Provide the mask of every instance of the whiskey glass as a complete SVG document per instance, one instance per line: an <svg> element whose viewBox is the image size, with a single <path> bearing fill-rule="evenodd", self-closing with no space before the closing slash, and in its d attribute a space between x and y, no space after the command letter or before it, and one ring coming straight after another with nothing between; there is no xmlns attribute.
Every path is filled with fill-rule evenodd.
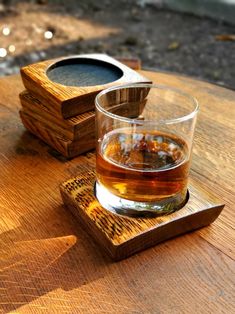
<svg viewBox="0 0 235 314"><path fill-rule="evenodd" d="M188 195L187 189L195 124L199 107L196 99L187 93L170 87L151 84L129 84L109 88L99 93L95 99L96 113L96 180L94 188L95 196L104 208L116 214L134 216L151 215L161 215L168 214L183 207L187 201Z"/></svg>

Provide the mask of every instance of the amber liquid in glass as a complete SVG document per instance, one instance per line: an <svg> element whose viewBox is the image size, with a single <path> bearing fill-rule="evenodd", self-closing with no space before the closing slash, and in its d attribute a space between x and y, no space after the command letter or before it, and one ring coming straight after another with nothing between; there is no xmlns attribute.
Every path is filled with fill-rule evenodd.
<svg viewBox="0 0 235 314"><path fill-rule="evenodd" d="M187 144L183 139L171 134L148 130L134 130L127 128L122 129L118 129L107 134L103 140L100 149L97 149L97 163L96 168L98 181L113 194L125 199L140 202L153 202L162 200L176 195L180 195L184 201L187 191L187 184L189 169L189 154Z"/></svg>

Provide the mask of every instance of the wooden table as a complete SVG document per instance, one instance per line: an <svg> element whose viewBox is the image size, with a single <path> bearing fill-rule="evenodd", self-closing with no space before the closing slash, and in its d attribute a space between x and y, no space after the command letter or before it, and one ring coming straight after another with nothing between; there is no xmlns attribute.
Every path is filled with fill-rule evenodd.
<svg viewBox="0 0 235 314"><path fill-rule="evenodd" d="M91 153L68 161L54 153L48 146L25 130L18 116L19 105L18 94L24 89L18 75L0 79L0 148L0 313L12 312L17 313L172 313L233 313L235 304L234 281L234 218L235 214L234 201L234 186L235 102L235 92L203 82L175 75L141 71L145 75L156 82L180 88L198 98L201 107L195 137L194 154L191 175L207 189L213 191L226 205L221 215L211 226L166 242L117 263L112 262L80 227L70 212L63 206L58 188L60 183L79 173L81 166L93 164L93 157Z"/></svg>

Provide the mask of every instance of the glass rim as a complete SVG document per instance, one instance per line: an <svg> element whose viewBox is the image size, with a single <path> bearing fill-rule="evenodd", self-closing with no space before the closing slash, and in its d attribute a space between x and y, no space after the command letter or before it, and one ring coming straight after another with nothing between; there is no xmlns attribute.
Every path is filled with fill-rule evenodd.
<svg viewBox="0 0 235 314"><path fill-rule="evenodd" d="M176 88L170 86L157 84L145 83L146 84L140 83L133 83L129 84L125 84L113 86L103 90L99 93L97 95L95 99L95 106L99 111L112 118L123 122L127 122L131 124L135 124L144 125L147 123L160 124L170 124L179 123L190 119L194 117L197 113L199 109L199 104L197 99L189 94ZM125 117L112 113L107 110L103 108L99 101L100 97L109 92L126 88L135 88L133 87L156 88L163 90L167 90L175 92L188 98L194 106L194 109L189 113L185 115L175 118L170 119L150 120L144 120L133 118L129 118Z"/></svg>

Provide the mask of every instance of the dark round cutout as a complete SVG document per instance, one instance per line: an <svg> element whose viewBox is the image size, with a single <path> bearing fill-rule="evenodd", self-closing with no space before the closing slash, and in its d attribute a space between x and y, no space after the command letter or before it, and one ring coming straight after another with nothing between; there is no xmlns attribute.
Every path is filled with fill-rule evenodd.
<svg viewBox="0 0 235 314"><path fill-rule="evenodd" d="M85 58L70 58L58 62L49 67L47 71L47 75L50 80L57 83L67 86L88 86L103 85L117 80L122 77L123 73L121 69L116 66L109 63L103 61Z"/></svg>

